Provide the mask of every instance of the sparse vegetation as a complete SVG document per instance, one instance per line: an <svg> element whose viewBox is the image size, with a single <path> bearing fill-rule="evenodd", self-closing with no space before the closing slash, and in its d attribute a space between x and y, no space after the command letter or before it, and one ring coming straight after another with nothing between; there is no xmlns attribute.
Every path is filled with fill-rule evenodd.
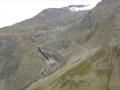
<svg viewBox="0 0 120 90"><path fill-rule="evenodd" d="M8 27L2 28L0 30L0 82L6 82L3 86L4 90L25 90L23 89L30 90L119 90L120 86L119 84L120 72L119 67L120 69L120 34L119 27L120 23L119 0L104 0L98 4L94 9L90 11L72 12L67 12L63 9L57 9L53 8L42 11L45 15L44 17L39 14L33 18L24 21L13 25ZM39 80L41 77L41 72L45 69L47 65L45 59L37 50L38 46L42 47L44 53L49 57L56 60L57 64L48 74L47 78Z"/></svg>

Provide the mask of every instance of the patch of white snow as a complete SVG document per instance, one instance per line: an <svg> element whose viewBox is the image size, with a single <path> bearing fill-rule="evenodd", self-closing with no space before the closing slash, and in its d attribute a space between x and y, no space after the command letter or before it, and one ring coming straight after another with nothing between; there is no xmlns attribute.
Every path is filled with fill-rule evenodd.
<svg viewBox="0 0 120 90"><path fill-rule="evenodd" d="M81 7L76 7L75 6L73 7L68 8L72 11L76 11L85 10L90 10L96 6L94 5L87 5L89 6Z"/></svg>

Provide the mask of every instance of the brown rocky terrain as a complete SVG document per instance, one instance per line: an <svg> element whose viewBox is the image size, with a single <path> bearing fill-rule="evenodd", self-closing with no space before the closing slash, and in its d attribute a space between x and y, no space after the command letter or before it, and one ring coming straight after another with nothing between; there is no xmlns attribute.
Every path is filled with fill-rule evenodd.
<svg viewBox="0 0 120 90"><path fill-rule="evenodd" d="M18 23L11 26L5 27L0 29L0 71L0 89L3 90L119 90L120 86L120 56L119 58L120 50L120 26L119 28L120 20L120 0L103 0L97 4L96 7L89 11L78 11L74 12L65 7L61 8L54 8L46 9L41 12L37 15L30 19ZM40 45L43 55L37 50ZM45 59L46 55L49 59Z"/></svg>
<svg viewBox="0 0 120 90"><path fill-rule="evenodd" d="M52 74L46 78L39 80L26 89L27 90L119 90L120 88L120 59L119 55L120 49L119 45L120 39L119 40L120 34L119 26L120 22L120 16L119 18L120 10L120 1L118 0L102 0L102 2L98 3L96 7L89 12L83 19L65 27L62 31L63 35L70 41L69 46L63 51L61 55L62 55L64 61L66 60L71 63L67 63L66 61L66 65Z"/></svg>
<svg viewBox="0 0 120 90"><path fill-rule="evenodd" d="M0 63L0 90L23 90L25 89L34 82L38 81L41 78L43 78L50 75L54 72L66 64L64 62L68 61L62 59L65 58L61 56L61 54L69 45L71 43L70 40L62 36L62 34L58 31L62 29L67 25L69 25L77 21L82 19L88 12L89 11L79 11L75 12L68 10L64 8L57 9L55 8L51 8L49 9L44 10L37 15L30 19L15 24L11 26L5 27L0 29ZM38 52L38 47L41 46L43 52L52 60L46 63L46 59L43 56L43 55ZM49 70L46 75L44 77L42 74L43 71L47 70L47 69ZM50 69L48 69L49 68L47 67L53 67ZM55 64L54 66L54 62L56 62Z"/></svg>

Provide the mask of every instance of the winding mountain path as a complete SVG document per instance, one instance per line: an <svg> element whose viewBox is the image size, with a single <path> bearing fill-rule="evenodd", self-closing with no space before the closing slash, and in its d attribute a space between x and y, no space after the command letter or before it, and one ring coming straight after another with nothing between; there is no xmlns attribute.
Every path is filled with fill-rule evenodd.
<svg viewBox="0 0 120 90"><path fill-rule="evenodd" d="M45 78L41 78L40 81L39 79L37 83L44 81L42 82L45 82L40 84L45 84L43 83L48 82L46 81L52 77L57 74L58 77L62 75L70 69L77 65L85 59L88 53L88 48L82 45L77 44L76 42L72 40L68 37L66 35L66 39L67 37L71 42L77 46L79 46L81 48L82 47L85 51L85 53L82 59L83 60L79 60L81 61L74 63L76 64L71 64L70 62L71 66L70 67L65 70L65 68L64 71L62 71L60 70L67 67L66 66L61 68L61 69L57 70L56 72ZM60 30L61 34L64 35L64 33L62 31L64 31L68 26L67 27L62 29L63 30ZM49 62L51 62L51 59L49 59ZM32 84L33 86L36 82ZM48 60L45 61L48 63ZM28 90L30 89L25 89ZM56 61L55 63L57 63ZM52 62L53 64L53 61ZM69 64L68 63L68 65L69 65Z"/></svg>
<svg viewBox="0 0 120 90"><path fill-rule="evenodd" d="M81 60L75 64L72 65L63 72L62 73L60 68L57 72L57 73L62 75L63 74L73 67L80 63L81 62L85 59L88 53L88 48L82 45L77 44L76 42L72 40L62 32L68 27L65 28L60 31L62 35L63 35L67 38L74 44L77 46L82 47L83 47L83 48L85 51L86 52L83 57L82 60Z"/></svg>

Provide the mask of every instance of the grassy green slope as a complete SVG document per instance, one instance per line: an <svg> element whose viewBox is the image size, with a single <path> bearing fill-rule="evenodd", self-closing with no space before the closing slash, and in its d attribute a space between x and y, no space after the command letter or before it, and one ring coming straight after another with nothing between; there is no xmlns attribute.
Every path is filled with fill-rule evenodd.
<svg viewBox="0 0 120 90"><path fill-rule="evenodd" d="M102 49L98 51L92 56L83 61L77 65L74 66L63 74L59 73L58 71L56 72L52 75L47 78L37 82L33 84L27 89L25 90L89 90L119 90L120 86L119 85L120 82L118 78L120 78L119 73L119 67L120 69L119 62L120 64L119 59L120 61L119 54L120 53L119 50L120 50L119 46L115 46L111 48L108 48ZM64 66L67 67L67 66L68 65ZM75 64L74 62L73 65Z"/></svg>

